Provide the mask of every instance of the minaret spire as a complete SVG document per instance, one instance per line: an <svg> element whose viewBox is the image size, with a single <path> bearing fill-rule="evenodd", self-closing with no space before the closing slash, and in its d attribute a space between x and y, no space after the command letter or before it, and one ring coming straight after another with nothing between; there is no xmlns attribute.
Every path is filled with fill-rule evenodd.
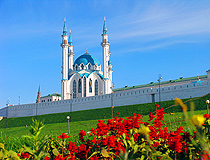
<svg viewBox="0 0 210 160"><path fill-rule="evenodd" d="M68 37L66 24L66 20L64 17L64 24L63 28L62 43L61 45L62 49L62 80L61 85L62 83L61 92L61 96L62 100L68 99L67 98L67 89L68 73L68 68L69 70L68 63L68 54L69 50Z"/></svg>
<svg viewBox="0 0 210 160"><path fill-rule="evenodd" d="M71 31L70 29L69 38L69 44L71 47L73 42L72 41Z"/></svg>
<svg viewBox="0 0 210 160"><path fill-rule="evenodd" d="M67 31L66 22L66 18L64 18L64 24L63 31L63 35L67 35Z"/></svg>
<svg viewBox="0 0 210 160"><path fill-rule="evenodd" d="M103 70L104 86L104 94L107 94L112 93L112 68L111 64L109 67L110 57L109 47L110 45L108 39L107 29L106 24L106 20L104 16L103 32L102 37L102 43L101 43L103 55Z"/></svg>
<svg viewBox="0 0 210 160"><path fill-rule="evenodd" d="M106 18L104 16L104 21L103 30L103 34L107 34L106 22Z"/></svg>

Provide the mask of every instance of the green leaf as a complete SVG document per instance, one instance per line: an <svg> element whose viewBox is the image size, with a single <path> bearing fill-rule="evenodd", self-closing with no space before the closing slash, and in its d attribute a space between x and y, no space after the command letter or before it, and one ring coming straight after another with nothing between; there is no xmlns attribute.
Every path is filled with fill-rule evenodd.
<svg viewBox="0 0 210 160"><path fill-rule="evenodd" d="M109 155L107 151L103 148L101 151L102 156L105 157L109 157Z"/></svg>
<svg viewBox="0 0 210 160"><path fill-rule="evenodd" d="M59 155L59 153L57 149L56 148L52 150L52 152L55 156Z"/></svg>
<svg viewBox="0 0 210 160"><path fill-rule="evenodd" d="M10 150L8 153L8 157L13 158L20 158L18 157L16 152Z"/></svg>
<svg viewBox="0 0 210 160"><path fill-rule="evenodd" d="M139 146L137 145L135 145L134 148L134 155L138 150Z"/></svg>
<svg viewBox="0 0 210 160"><path fill-rule="evenodd" d="M4 151L4 144L2 143L0 143L0 149L3 149Z"/></svg>
<svg viewBox="0 0 210 160"><path fill-rule="evenodd" d="M93 152L92 155L87 159L89 159L95 155L96 155L100 152Z"/></svg>
<svg viewBox="0 0 210 160"><path fill-rule="evenodd" d="M144 155L142 155L140 159L141 160L143 160L147 157Z"/></svg>

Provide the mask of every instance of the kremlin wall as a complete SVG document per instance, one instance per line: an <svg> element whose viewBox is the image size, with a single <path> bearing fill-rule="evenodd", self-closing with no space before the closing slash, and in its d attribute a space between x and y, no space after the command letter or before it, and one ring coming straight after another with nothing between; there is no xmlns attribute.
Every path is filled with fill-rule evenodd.
<svg viewBox="0 0 210 160"><path fill-rule="evenodd" d="M20 105L8 106L0 110L0 116L7 117L20 117L40 115L46 114L68 112L72 112L76 111L85 110L115 106L119 106L145 103L158 102L159 100L159 85L156 85L148 87L136 88L126 90L116 91L113 93L94 96L77 98L65 100L49 102L42 103L38 103L26 104ZM199 81L191 80L186 81L164 84L160 84L160 89L161 101L165 101L175 99L173 98L178 97L182 99L186 98L199 97L204 95L210 93L210 80L209 71L207 71L208 76L203 76L204 78L197 80Z"/></svg>

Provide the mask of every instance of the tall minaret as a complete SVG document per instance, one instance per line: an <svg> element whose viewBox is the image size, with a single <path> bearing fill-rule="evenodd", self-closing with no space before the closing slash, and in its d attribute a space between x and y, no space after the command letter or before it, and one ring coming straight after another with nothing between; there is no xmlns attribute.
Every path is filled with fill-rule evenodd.
<svg viewBox="0 0 210 160"><path fill-rule="evenodd" d="M69 39L69 43L68 41L69 46L69 50L68 54L69 62L68 60L69 66L69 70L73 70L73 58L74 54L73 51L73 47L72 42L73 44L72 40L71 31L70 29Z"/></svg>
<svg viewBox="0 0 210 160"><path fill-rule="evenodd" d="M109 92L109 86L107 81L109 77L108 76L108 62L110 59L110 54L112 53L109 53L109 47L110 45L108 41L108 37L106 25L106 20L104 16L103 34L102 35L102 43L101 43L103 55L103 76L105 80L104 89L104 94L108 94Z"/></svg>
<svg viewBox="0 0 210 160"><path fill-rule="evenodd" d="M66 24L66 19L64 19L64 25L63 29L62 42L61 46L62 48L62 80L61 84L62 82L61 91L61 96L62 100L68 99L67 98L67 89L68 73L68 49L69 45L68 42L68 38Z"/></svg>
<svg viewBox="0 0 210 160"><path fill-rule="evenodd" d="M36 103L40 103L41 94L40 89L40 84L39 86L38 93L36 101ZM20 105L20 104L19 103L19 105Z"/></svg>
<svg viewBox="0 0 210 160"><path fill-rule="evenodd" d="M111 82L112 85L112 71L113 73L111 61L110 59L108 62L108 75Z"/></svg>

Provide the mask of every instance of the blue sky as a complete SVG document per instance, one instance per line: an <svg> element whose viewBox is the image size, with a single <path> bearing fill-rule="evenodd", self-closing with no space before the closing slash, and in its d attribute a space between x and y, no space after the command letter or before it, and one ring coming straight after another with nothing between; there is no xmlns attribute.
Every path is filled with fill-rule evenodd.
<svg viewBox="0 0 210 160"><path fill-rule="evenodd" d="M66 16L68 32L71 28L75 55L74 60L80 55L84 53L87 47L89 53L96 57L102 64L102 58L101 37L104 15L106 18L110 44L111 58L113 69L113 81L116 88L150 83L151 81L156 82L159 74L162 74L163 81L183 77L188 77L206 74L206 70L210 69L210 1L206 0L197 1L189 1L177 0L171 1L115 0L78 0L37 0L32 1L0 0L0 52L1 56L0 61L0 108L5 106L9 97L11 104L18 104L18 96L21 96L21 103L34 103L36 99L39 83L41 86L41 92L42 96L46 95L50 93L61 93L61 61L62 51L60 45L64 17Z"/></svg>

